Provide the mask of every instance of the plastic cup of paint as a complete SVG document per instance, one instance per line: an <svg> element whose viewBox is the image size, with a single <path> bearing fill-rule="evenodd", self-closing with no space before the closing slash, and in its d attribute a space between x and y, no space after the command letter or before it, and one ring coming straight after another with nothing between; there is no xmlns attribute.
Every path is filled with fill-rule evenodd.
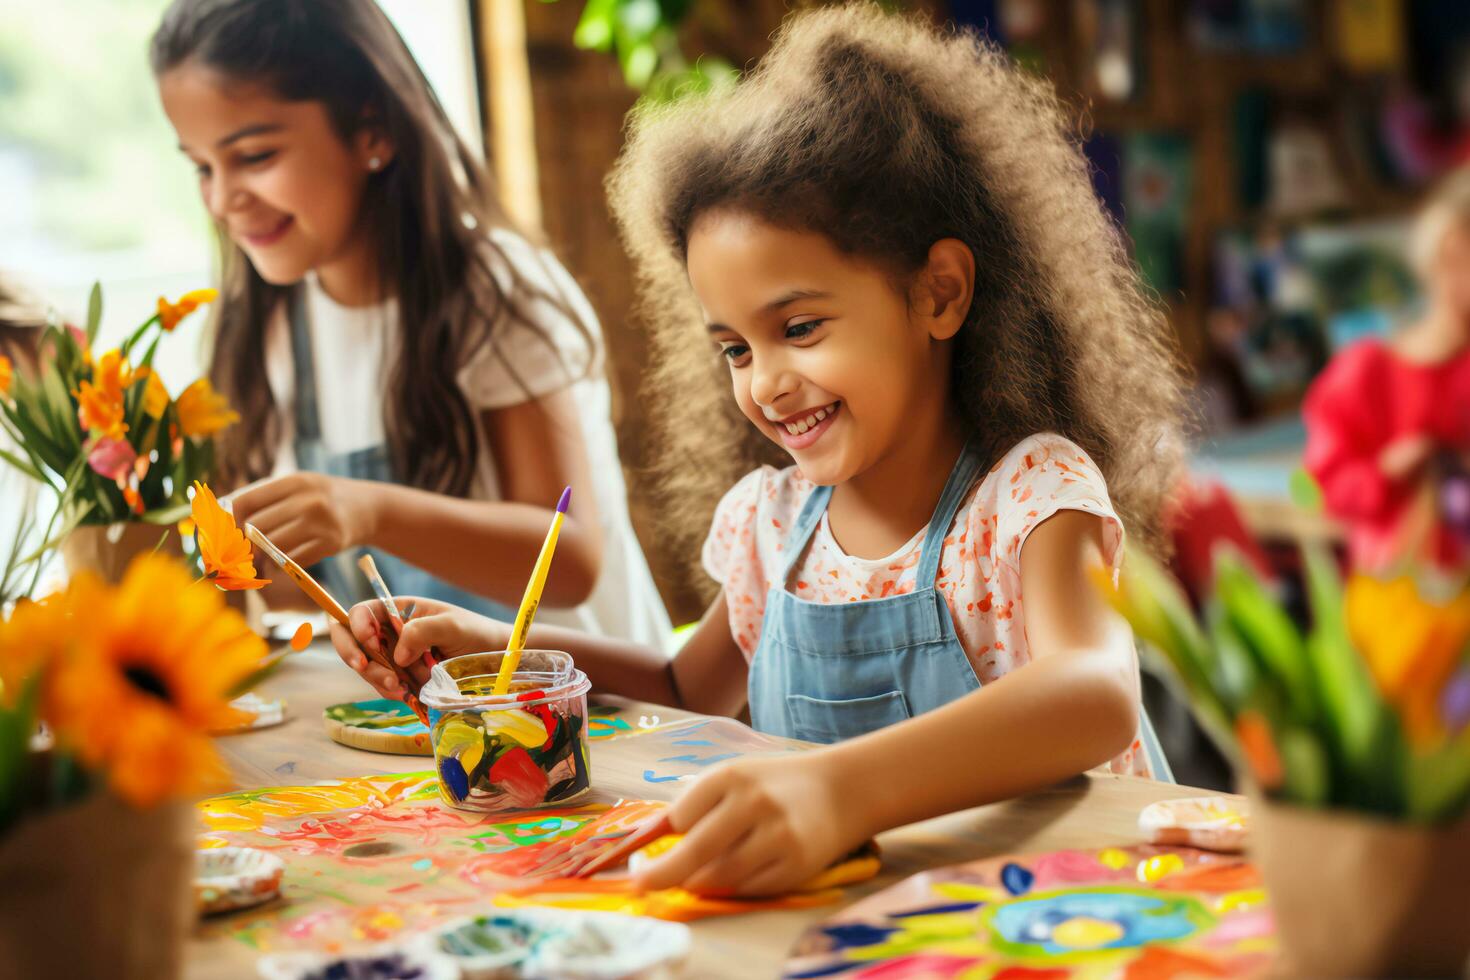
<svg viewBox="0 0 1470 980"><path fill-rule="evenodd" d="M587 724L587 695L591 684L565 652L527 649L505 695L494 695L493 688L504 651L456 657L435 666L419 697L427 709L441 797L452 807L481 812L497 812L560 805L584 795L590 788Z"/></svg>

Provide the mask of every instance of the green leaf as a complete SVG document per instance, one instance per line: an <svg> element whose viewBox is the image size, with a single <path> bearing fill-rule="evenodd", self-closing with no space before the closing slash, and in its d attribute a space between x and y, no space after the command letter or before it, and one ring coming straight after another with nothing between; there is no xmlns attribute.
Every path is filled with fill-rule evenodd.
<svg viewBox="0 0 1470 980"><path fill-rule="evenodd" d="M53 442L48 435L39 430L30 417L18 404L13 407L0 401L0 410L18 431L20 436L19 443L31 455L38 458L48 468L57 473L66 472L70 460Z"/></svg>
<svg viewBox="0 0 1470 980"><path fill-rule="evenodd" d="M1411 755L1405 768L1405 790L1407 813L1413 819L1428 822L1440 822L1456 819L1470 809L1470 729L1466 729L1435 752Z"/></svg>
<svg viewBox="0 0 1470 980"><path fill-rule="evenodd" d="M1304 805L1318 806L1328 801L1330 786L1328 758L1316 734L1306 727L1290 726L1277 733L1277 744L1286 774L1285 793L1293 800Z"/></svg>
<svg viewBox="0 0 1470 980"><path fill-rule="evenodd" d="M1233 628L1256 658L1261 669L1276 678L1284 689L1292 712L1298 722L1310 725L1317 718L1316 699L1302 638L1296 627L1243 561L1230 549L1221 549L1216 556L1215 593Z"/></svg>
<svg viewBox="0 0 1470 980"><path fill-rule="evenodd" d="M1363 661L1351 642L1347 629L1342 585L1332 559L1319 547L1304 547L1303 552L1304 576L1313 616L1313 628L1305 647L1317 685L1319 698L1344 767L1361 772L1374 756L1386 708Z"/></svg>
<svg viewBox="0 0 1470 980"><path fill-rule="evenodd" d="M267 657L258 668L240 679L230 688L227 696L232 700L249 692L274 674L292 652L288 646Z"/></svg>
<svg viewBox="0 0 1470 980"><path fill-rule="evenodd" d="M1288 480L1288 490L1291 501L1299 508L1310 513L1322 513L1324 509L1324 499L1320 484L1303 468L1297 468L1290 473Z"/></svg>
<svg viewBox="0 0 1470 980"><path fill-rule="evenodd" d="M141 515L139 520L144 523L159 525L173 525L189 516L191 509L191 502L185 501L150 510Z"/></svg>
<svg viewBox="0 0 1470 980"><path fill-rule="evenodd" d="M615 0L589 0L585 7L573 34L573 42L579 48L586 50L611 51L613 45Z"/></svg>
<svg viewBox="0 0 1470 980"><path fill-rule="evenodd" d="M8 451L0 449L0 458L24 474L37 481L46 483L50 486L50 480L41 470Z"/></svg>
<svg viewBox="0 0 1470 980"><path fill-rule="evenodd" d="M94 344L100 327L103 306L102 293L100 282L94 282L89 294L86 328L86 336L89 345Z"/></svg>

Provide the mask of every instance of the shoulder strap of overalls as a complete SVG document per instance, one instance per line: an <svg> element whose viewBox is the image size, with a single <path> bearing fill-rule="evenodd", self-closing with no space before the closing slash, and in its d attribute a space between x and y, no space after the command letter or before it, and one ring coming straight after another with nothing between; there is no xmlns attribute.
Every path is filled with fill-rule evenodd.
<svg viewBox="0 0 1470 980"><path fill-rule="evenodd" d="M971 488L981 463L967 442L950 474L925 534L915 580L916 588L925 588L936 580L941 558L944 540L960 505Z"/></svg>
<svg viewBox="0 0 1470 980"><path fill-rule="evenodd" d="M288 318L293 356L295 381L294 404L295 440L298 444L319 441L321 437L317 400L317 391L311 330L307 308L307 288L304 280L292 288L288 302Z"/></svg>
<svg viewBox="0 0 1470 980"><path fill-rule="evenodd" d="M784 543L786 551L779 580L780 585L784 589L792 571L805 548L828 505L832 490L832 486L816 486L806 500Z"/></svg>
<svg viewBox="0 0 1470 980"><path fill-rule="evenodd" d="M971 451L967 443L951 472L925 535L916 581L930 583L936 577L945 534L980 468L980 460ZM779 580L783 588L818 524L830 501L832 486L817 486L807 498L784 544L786 551Z"/></svg>

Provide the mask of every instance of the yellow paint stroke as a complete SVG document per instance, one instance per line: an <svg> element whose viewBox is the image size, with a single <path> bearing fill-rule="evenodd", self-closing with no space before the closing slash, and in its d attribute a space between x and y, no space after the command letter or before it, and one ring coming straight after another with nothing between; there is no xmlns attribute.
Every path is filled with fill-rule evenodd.
<svg viewBox="0 0 1470 980"><path fill-rule="evenodd" d="M1132 861L1128 854L1117 848L1109 848L1099 852L1098 859L1101 864L1113 871L1121 870Z"/></svg>
<svg viewBox="0 0 1470 980"><path fill-rule="evenodd" d="M401 800L437 797L437 777L432 771L404 774L389 774L350 778L318 786L289 786L242 792L209 798L196 804L208 832L258 832L275 820L319 816L340 810L366 807L381 808ZM223 846L223 842L204 840L200 846Z"/></svg>
<svg viewBox="0 0 1470 980"><path fill-rule="evenodd" d="M1216 903L1216 909L1222 915L1239 909L1243 909L1262 904L1266 901L1266 892L1262 889L1250 889L1228 893L1221 896Z"/></svg>

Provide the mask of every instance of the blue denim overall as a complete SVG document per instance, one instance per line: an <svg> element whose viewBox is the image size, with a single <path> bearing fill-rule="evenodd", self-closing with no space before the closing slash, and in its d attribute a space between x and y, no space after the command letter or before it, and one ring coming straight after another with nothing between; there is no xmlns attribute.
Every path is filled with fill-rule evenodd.
<svg viewBox="0 0 1470 980"><path fill-rule="evenodd" d="M956 513L982 467L968 448L954 466L924 536L913 592L870 600L831 604L802 600L787 590L788 581L828 505L832 487L819 486L809 495L786 541L782 571L768 595L759 641L749 671L749 700L753 727L766 733L828 744L873 731L941 706L979 688L980 683L955 632L948 606L935 586L944 539Z"/></svg>
<svg viewBox="0 0 1470 980"><path fill-rule="evenodd" d="M944 540L960 506L982 470L982 462L966 447L952 470L925 533L913 592L876 599L828 604L802 600L787 590L787 583L829 504L832 487L819 486L810 494L785 542L783 571L768 595L759 641L749 671L748 694L753 727L765 733L827 744L865 734L939 707L978 689L981 684L956 634L948 605L935 586ZM1140 704L1140 736L1154 779L1173 781L1172 773Z"/></svg>
<svg viewBox="0 0 1470 980"><path fill-rule="evenodd" d="M396 483L386 447L382 444L342 454L328 454L322 441L317 406L317 389L312 341L304 285L295 287L288 308L295 377L294 408L294 449L297 468L333 476ZM395 596L423 596L454 604L505 621L513 620L515 611L483 597L466 592L393 555L375 548L351 549L318 562L310 571L344 605L373 598L365 577L355 564L363 550L371 554L383 577ZM363 393L353 392L347 397L361 397Z"/></svg>

